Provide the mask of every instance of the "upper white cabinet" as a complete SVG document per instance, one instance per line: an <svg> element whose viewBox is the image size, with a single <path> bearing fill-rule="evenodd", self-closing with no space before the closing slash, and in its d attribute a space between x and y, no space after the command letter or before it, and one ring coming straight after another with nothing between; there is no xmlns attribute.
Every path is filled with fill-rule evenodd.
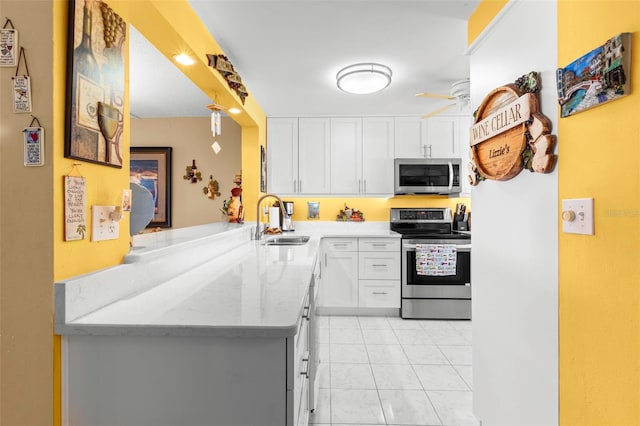
<svg viewBox="0 0 640 426"><path fill-rule="evenodd" d="M330 192L330 172L329 119L323 118L269 118L267 124L267 154L268 160L267 175L267 184L269 192L280 194L321 194Z"/></svg>
<svg viewBox="0 0 640 426"><path fill-rule="evenodd" d="M368 117L362 119L363 130L362 133L362 177L363 183L361 192L367 194L392 194L394 190L394 123L393 118L385 117Z"/></svg>
<svg viewBox="0 0 640 426"><path fill-rule="evenodd" d="M267 121L267 158L268 162L267 173L267 185L269 192L280 193L293 193L297 192L298 175L298 118L274 118Z"/></svg>
<svg viewBox="0 0 640 426"><path fill-rule="evenodd" d="M331 149L331 192L335 193L354 194L359 194L362 190L362 118L331 118L331 139L330 143Z"/></svg>
<svg viewBox="0 0 640 426"><path fill-rule="evenodd" d="M326 118L299 118L299 125L298 156L298 179L296 192L308 194L321 194L330 192L330 172L331 168L330 149L330 121ZM280 171L276 170L273 172L277 173Z"/></svg>
<svg viewBox="0 0 640 426"><path fill-rule="evenodd" d="M427 119L421 119L417 117L395 117L395 158L460 158L460 141L465 123L470 119L465 116L435 116Z"/></svg>

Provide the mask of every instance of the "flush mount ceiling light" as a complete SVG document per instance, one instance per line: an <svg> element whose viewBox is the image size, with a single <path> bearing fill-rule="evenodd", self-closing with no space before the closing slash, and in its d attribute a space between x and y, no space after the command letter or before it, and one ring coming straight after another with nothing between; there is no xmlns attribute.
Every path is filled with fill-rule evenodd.
<svg viewBox="0 0 640 426"><path fill-rule="evenodd" d="M358 63L344 68L339 71L336 76L338 88L345 92L353 94L368 94L377 92L387 87L391 82L391 78L392 72L390 68L384 65L375 63Z"/></svg>
<svg viewBox="0 0 640 426"><path fill-rule="evenodd" d="M183 53L179 54L177 54L173 57L176 62L182 65L192 65L196 62L195 61L192 57L187 54Z"/></svg>

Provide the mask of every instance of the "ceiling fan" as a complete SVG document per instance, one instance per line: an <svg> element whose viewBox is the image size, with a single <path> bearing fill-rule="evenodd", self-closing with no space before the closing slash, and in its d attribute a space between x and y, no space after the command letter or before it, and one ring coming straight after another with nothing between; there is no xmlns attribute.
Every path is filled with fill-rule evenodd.
<svg viewBox="0 0 640 426"><path fill-rule="evenodd" d="M451 103L431 112L421 116L422 119L428 118L436 115L456 105L462 108L468 104L470 100L470 80L468 78L452 83L449 95L432 93L419 93L414 96L452 100L456 102Z"/></svg>

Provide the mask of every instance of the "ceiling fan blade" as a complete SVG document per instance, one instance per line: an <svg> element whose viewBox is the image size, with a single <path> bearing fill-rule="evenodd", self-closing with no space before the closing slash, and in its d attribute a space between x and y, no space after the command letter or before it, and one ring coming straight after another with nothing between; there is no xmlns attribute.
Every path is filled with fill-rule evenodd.
<svg viewBox="0 0 640 426"><path fill-rule="evenodd" d="M454 96L442 94L428 93L419 93L414 96L419 97L426 97L444 99L448 99L453 100L457 98Z"/></svg>
<svg viewBox="0 0 640 426"><path fill-rule="evenodd" d="M456 105L457 104L454 103L447 105L429 113L425 114L420 117L422 119L428 118L436 115Z"/></svg>

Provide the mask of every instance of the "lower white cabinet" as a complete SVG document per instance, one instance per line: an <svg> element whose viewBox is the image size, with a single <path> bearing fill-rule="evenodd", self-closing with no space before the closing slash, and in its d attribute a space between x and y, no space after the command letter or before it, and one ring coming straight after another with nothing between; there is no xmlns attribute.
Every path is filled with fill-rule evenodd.
<svg viewBox="0 0 640 426"><path fill-rule="evenodd" d="M400 308L400 240L396 238L364 237L362 238L325 238L323 242L323 252L324 260L321 289L321 297L320 306L330 312L332 308L352 308L355 314L358 308Z"/></svg>

